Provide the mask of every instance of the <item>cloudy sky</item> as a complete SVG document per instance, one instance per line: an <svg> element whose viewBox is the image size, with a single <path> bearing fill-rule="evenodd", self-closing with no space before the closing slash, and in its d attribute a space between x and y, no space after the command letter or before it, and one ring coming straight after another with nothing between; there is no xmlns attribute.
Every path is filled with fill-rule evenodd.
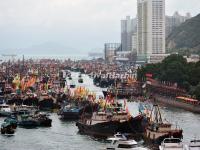
<svg viewBox="0 0 200 150"><path fill-rule="evenodd" d="M120 19L124 18L127 15L136 16L136 0L0 0L0 52L8 48L12 49L15 48L25 48L34 45L38 45L47 42L57 43L69 48L77 49L83 52L86 52L103 48L103 44L106 42L120 42ZM166 0L166 15L172 15L177 9L182 15L189 11L193 16L200 13L200 4L199 0Z"/></svg>

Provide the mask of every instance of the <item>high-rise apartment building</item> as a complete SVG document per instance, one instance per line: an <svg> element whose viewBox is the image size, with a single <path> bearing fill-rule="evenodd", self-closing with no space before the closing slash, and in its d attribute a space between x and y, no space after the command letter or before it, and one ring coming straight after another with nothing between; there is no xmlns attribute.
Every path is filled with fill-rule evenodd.
<svg viewBox="0 0 200 150"><path fill-rule="evenodd" d="M127 16L126 19L122 20L121 21L121 37L122 51L132 51L132 37L135 32L136 32L137 28L136 29L137 21L136 19L133 19L129 16Z"/></svg>
<svg viewBox="0 0 200 150"><path fill-rule="evenodd" d="M137 24L137 53L138 59L148 59L151 55L158 54L164 54L165 52L165 0L138 0L137 3L137 13L138 17Z"/></svg>
<svg viewBox="0 0 200 150"><path fill-rule="evenodd" d="M166 37L168 37L170 33L171 33L173 29L179 26L187 20L191 18L191 17L190 13L186 13L186 15L184 16L181 15L176 11L173 16L166 16Z"/></svg>

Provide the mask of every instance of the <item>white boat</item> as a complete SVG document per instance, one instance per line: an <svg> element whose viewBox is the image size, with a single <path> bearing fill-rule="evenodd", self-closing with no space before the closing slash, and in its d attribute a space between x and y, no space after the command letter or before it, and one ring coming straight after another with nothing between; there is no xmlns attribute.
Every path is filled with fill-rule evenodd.
<svg viewBox="0 0 200 150"><path fill-rule="evenodd" d="M200 140L192 140L189 144L187 149L190 150L200 150Z"/></svg>
<svg viewBox="0 0 200 150"><path fill-rule="evenodd" d="M186 146L184 145L180 139L176 138L168 138L164 139L164 140L159 147L159 150L186 150Z"/></svg>
<svg viewBox="0 0 200 150"><path fill-rule="evenodd" d="M106 140L111 141L111 145L110 145L105 149L110 150L127 150L125 149L134 150L147 150L146 148L140 147L136 141L134 140L130 140L126 138L123 134L119 134L119 133L115 135L113 136L115 137L109 138Z"/></svg>
<svg viewBox="0 0 200 150"><path fill-rule="evenodd" d="M1 104L0 107L0 116L9 116L11 113L11 109L9 105L5 104Z"/></svg>

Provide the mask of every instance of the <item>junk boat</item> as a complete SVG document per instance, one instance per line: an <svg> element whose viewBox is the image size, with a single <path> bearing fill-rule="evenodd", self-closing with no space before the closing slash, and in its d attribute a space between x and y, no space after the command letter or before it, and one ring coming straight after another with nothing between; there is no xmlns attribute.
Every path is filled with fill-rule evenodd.
<svg viewBox="0 0 200 150"><path fill-rule="evenodd" d="M151 112L149 120L149 124L146 129L145 136L144 134L145 139L146 139L154 144L158 144L160 145L162 141L166 138L172 138L170 137L176 138L180 138L180 140L183 136L183 131L182 129L172 128L172 124L163 122L159 107L157 104L154 104Z"/></svg>
<svg viewBox="0 0 200 150"><path fill-rule="evenodd" d="M53 100L52 96L45 92L42 92L39 99L39 108L45 110L53 109L54 104L54 100Z"/></svg>
<svg viewBox="0 0 200 150"><path fill-rule="evenodd" d="M126 136L125 136L122 134L116 133L118 134L115 134L113 138L109 138L106 140L111 141L111 145L106 148L108 150L123 150L127 149L132 150L147 150L146 148L140 147L136 141L134 140L127 139Z"/></svg>
<svg viewBox="0 0 200 150"><path fill-rule="evenodd" d="M76 123L76 125L79 129L80 134L81 133L90 135L96 137L102 138L106 138L113 135L118 132L125 133L137 133L142 131L142 122L143 118L139 116L138 116L134 118L130 116L128 112L124 109L121 107L120 106L116 107L110 108L105 111L96 111L92 113L92 115L86 113L85 115L83 112L83 115L80 120Z"/></svg>
<svg viewBox="0 0 200 150"><path fill-rule="evenodd" d="M39 102L37 95L35 93L31 93L27 92L24 97L23 100L23 105L27 105L30 106L35 105L33 106L38 106L38 100Z"/></svg>
<svg viewBox="0 0 200 150"><path fill-rule="evenodd" d="M159 150L186 150L186 146L182 143L181 139L177 138L168 138L164 139L162 143L159 147Z"/></svg>

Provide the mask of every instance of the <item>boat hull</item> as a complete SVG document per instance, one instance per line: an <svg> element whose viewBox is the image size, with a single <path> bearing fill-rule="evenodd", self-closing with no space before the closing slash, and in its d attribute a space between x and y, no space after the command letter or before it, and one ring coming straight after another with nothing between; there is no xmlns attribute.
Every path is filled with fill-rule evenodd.
<svg viewBox="0 0 200 150"><path fill-rule="evenodd" d="M19 121L18 124L20 127L27 128L34 128L39 126L39 123L35 121L31 120L26 120L28 121Z"/></svg>
<svg viewBox="0 0 200 150"><path fill-rule="evenodd" d="M157 135L159 136L155 136L155 138L152 138L149 134L148 136L148 131L144 136L144 138L147 143L151 143L156 145L160 145L164 139L169 138L173 138L171 137L181 139L183 138L183 131L181 130L173 130L165 133L161 133L160 136L159 133L151 133L151 135Z"/></svg>
<svg viewBox="0 0 200 150"><path fill-rule="evenodd" d="M63 112L59 115L61 115L61 119L66 120L75 120L79 119L80 115L79 116L79 112Z"/></svg>
<svg viewBox="0 0 200 150"><path fill-rule="evenodd" d="M48 99L40 100L39 103L39 108L42 110L49 110L53 109L54 105L54 100L50 98Z"/></svg>
<svg viewBox="0 0 200 150"><path fill-rule="evenodd" d="M80 133L90 135L95 137L99 137L104 138L114 135L117 131L120 123L117 121L111 121L109 122L100 123L93 125L87 125L81 122L77 122L76 125L78 128Z"/></svg>
<svg viewBox="0 0 200 150"><path fill-rule="evenodd" d="M95 137L107 137L112 136L118 132L123 133L138 134L142 134L144 131L143 121L143 117L142 116L138 116L134 118L132 117L127 121L122 122L116 121L111 121L107 122L99 123L92 125L88 125L80 121L76 123L76 125L79 129L80 133L91 135Z"/></svg>

